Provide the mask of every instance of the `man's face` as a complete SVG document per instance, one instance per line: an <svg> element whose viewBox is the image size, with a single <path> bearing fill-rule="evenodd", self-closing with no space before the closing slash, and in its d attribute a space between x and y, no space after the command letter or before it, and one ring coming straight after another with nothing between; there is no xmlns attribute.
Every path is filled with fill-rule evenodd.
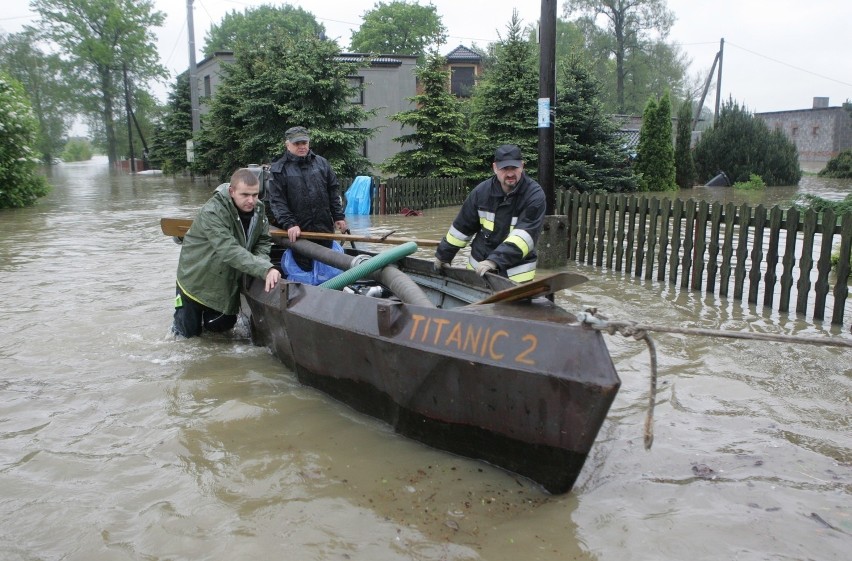
<svg viewBox="0 0 852 561"><path fill-rule="evenodd" d="M521 177L523 170L523 163L520 167L508 166L502 168L498 168L496 163L492 163L493 170L504 191L508 192L516 186Z"/></svg>
<svg viewBox="0 0 852 561"><path fill-rule="evenodd" d="M297 156L303 157L307 155L309 150L309 141L304 141L294 142L286 141L286 147L289 152Z"/></svg>
<svg viewBox="0 0 852 561"><path fill-rule="evenodd" d="M255 209L259 195L259 184L249 186L244 183L237 183L236 185L232 184L229 188L229 193L234 202L235 206L243 212L251 212Z"/></svg>

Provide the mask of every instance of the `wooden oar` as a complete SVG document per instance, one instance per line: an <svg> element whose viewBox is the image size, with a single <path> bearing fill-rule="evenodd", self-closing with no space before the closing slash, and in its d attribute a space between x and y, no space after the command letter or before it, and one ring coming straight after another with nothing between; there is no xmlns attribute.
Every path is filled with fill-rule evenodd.
<svg viewBox="0 0 852 561"><path fill-rule="evenodd" d="M413 241L422 247L437 247L441 241L428 239L412 238L386 237L352 234L310 232L302 231L300 237L305 239L320 240L331 240L398 245ZM192 219L170 218L161 218L161 228L163 233L168 236L179 237L184 237L192 224ZM287 231L276 227L270 227L270 233L271 237L287 237Z"/></svg>
<svg viewBox="0 0 852 561"><path fill-rule="evenodd" d="M475 303L476 304L488 304L500 302L510 302L522 299L546 295L586 282L588 278L581 274L564 272L560 272L540 278L536 280L496 292L489 296Z"/></svg>

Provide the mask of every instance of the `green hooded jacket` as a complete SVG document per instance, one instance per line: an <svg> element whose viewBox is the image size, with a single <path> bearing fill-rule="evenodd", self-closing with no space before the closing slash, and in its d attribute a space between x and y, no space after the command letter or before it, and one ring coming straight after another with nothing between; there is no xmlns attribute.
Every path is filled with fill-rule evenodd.
<svg viewBox="0 0 852 561"><path fill-rule="evenodd" d="M229 315L237 315L240 305L239 291L241 275L246 274L262 279L273 266L270 260L271 238L269 234L269 224L262 201L258 201L246 236L236 208L228 192L229 183L224 183L217 188L213 196L203 205L185 236L182 244L177 272L177 282L184 293L202 305Z"/></svg>

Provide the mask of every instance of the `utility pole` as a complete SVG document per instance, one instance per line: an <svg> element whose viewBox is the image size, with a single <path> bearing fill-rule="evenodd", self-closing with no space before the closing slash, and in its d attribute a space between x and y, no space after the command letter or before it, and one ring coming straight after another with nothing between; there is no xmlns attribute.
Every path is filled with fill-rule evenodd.
<svg viewBox="0 0 852 561"><path fill-rule="evenodd" d="M197 86L195 44L193 18L193 10L192 8L193 0L187 0L187 24L189 56L189 82L191 102L192 130L193 134L200 129L200 112Z"/></svg>
<svg viewBox="0 0 852 561"><path fill-rule="evenodd" d="M715 109L714 124L718 123L720 111L721 82L722 80L722 67L724 44L724 38L720 38L720 47L718 55L718 66L717 83L716 100Z"/></svg>
<svg viewBox="0 0 852 561"><path fill-rule="evenodd" d="M554 165L554 146L555 138L553 122L553 110L555 99L555 34L556 0L542 0L539 37L540 47L540 75L538 109L539 174L538 181L544 189L547 202L547 214L553 214L555 206Z"/></svg>
<svg viewBox="0 0 852 561"><path fill-rule="evenodd" d="M557 0L541 0L541 14L539 26L540 61L540 77L538 107L539 182L544 190L546 198L546 214L542 232L536 247L540 265L547 269L564 267L567 262L567 220L565 216L555 215L556 200L555 193L555 137L554 112L556 95L555 78L555 53Z"/></svg>

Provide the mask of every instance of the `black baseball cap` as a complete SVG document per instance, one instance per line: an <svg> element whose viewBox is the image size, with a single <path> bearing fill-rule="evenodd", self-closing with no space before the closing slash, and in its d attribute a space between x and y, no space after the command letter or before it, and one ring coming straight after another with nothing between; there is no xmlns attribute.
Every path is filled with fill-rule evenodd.
<svg viewBox="0 0 852 561"><path fill-rule="evenodd" d="M520 149L515 145L506 144L498 147L495 152L494 161L498 169L502 169L506 167L513 167L520 168L523 164L523 159Z"/></svg>

